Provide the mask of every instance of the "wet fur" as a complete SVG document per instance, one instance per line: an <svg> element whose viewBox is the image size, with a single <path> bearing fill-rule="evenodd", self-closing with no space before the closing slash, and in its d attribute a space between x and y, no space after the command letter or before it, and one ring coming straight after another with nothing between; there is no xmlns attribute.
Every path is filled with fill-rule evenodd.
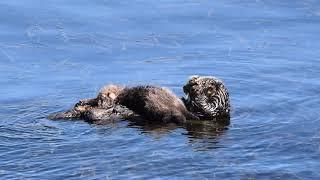
<svg viewBox="0 0 320 180"><path fill-rule="evenodd" d="M108 85L102 88L96 98L80 100L73 108L67 111L49 115L49 119L84 119L90 122L105 121L112 119L123 119L140 118L140 116L148 121L156 121L168 123L168 122L183 123L187 120L214 120L220 117L226 117L229 119L230 108L229 95L227 90L221 80L210 76L192 76L183 88L183 89L187 96L188 97L181 100L173 93L169 89L153 86L148 86L124 87L116 85Z"/></svg>
<svg viewBox="0 0 320 180"><path fill-rule="evenodd" d="M110 108L114 106L115 104L115 100L120 93L121 93L124 88L124 87L117 85L110 84L105 86L100 90L98 95L96 99L97 103L97 106L101 108Z"/></svg>
<svg viewBox="0 0 320 180"><path fill-rule="evenodd" d="M175 95L169 90L164 88L153 86L138 86L136 87L126 88L122 90L122 91L116 99L115 102L124 106L125 106L148 120L153 121L159 121L167 123L168 122L174 122L179 124L181 123L185 123L187 119L194 120L200 119L188 111L182 101Z"/></svg>
<svg viewBox="0 0 320 180"><path fill-rule="evenodd" d="M202 119L212 119L222 117L230 117L230 105L229 94L223 82L219 79L215 77L211 76L191 76L183 89L188 98L183 99L185 104L189 111L195 114Z"/></svg>

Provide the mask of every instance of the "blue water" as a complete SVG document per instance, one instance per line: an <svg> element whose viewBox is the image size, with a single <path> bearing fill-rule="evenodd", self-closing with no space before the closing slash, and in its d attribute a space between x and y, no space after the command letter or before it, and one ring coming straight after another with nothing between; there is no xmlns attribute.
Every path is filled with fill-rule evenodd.
<svg viewBox="0 0 320 180"><path fill-rule="evenodd" d="M1 0L0 6L0 179L188 179L315 179L320 178L320 47L320 2L316 0L219 0L215 1L203 0L146 1L86 0ZM215 128L209 124L183 127L167 126L151 127L123 121L102 125L89 124L82 121L52 121L45 118L48 114L69 109L80 99L94 97L103 84L116 83L125 85L152 84L168 87L182 97L182 88L189 76L195 74L216 76L224 80L230 92L232 107L231 125L226 128Z"/></svg>

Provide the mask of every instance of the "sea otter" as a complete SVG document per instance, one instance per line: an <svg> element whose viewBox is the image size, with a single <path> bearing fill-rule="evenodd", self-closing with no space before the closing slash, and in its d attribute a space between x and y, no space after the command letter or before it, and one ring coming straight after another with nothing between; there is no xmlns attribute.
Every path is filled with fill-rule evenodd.
<svg viewBox="0 0 320 180"><path fill-rule="evenodd" d="M147 86L125 87L114 85L109 85L102 88L96 98L90 99L80 100L71 110L55 114L49 116L50 119L71 119L75 118L80 119L84 119L91 122L97 122L118 119L146 119L150 121L166 122L174 122L178 124L183 123L187 120L196 120L200 119L211 120L217 120L217 118L224 117L223 119L229 119L230 106L228 93L221 80L210 76L192 76L183 88L183 89L188 98L182 98L181 100L168 89L154 86Z"/></svg>
<svg viewBox="0 0 320 180"><path fill-rule="evenodd" d="M125 107L119 104L115 104L115 99L123 89L123 86L115 85L111 84L103 87L99 92L96 98L88 99L83 99L76 103L73 108L65 112L61 112L49 115L48 118L51 119L83 119L87 121L96 123L105 120L127 119L132 118L138 116L137 114Z"/></svg>

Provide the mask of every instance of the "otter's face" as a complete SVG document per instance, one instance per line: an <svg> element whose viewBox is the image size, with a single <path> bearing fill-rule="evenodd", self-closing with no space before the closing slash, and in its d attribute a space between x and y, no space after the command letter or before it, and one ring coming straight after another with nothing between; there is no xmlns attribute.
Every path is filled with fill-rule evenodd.
<svg viewBox="0 0 320 180"><path fill-rule="evenodd" d="M229 97L228 93L223 84L222 81L214 77L206 76L201 77L199 76L192 76L187 83L183 88L184 92L187 96L187 103L186 105L189 110L201 116L209 117L213 117L218 116L222 114L228 114L230 109L229 102Z"/></svg>
<svg viewBox="0 0 320 180"><path fill-rule="evenodd" d="M122 92L123 88L123 87L111 84L106 86L101 89L97 97L98 105L98 107L106 108L110 108L114 106L114 102L118 95Z"/></svg>

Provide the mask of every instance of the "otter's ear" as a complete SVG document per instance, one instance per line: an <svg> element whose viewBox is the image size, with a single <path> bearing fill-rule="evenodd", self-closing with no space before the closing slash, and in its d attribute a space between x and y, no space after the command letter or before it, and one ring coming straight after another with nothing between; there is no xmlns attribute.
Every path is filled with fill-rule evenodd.
<svg viewBox="0 0 320 180"><path fill-rule="evenodd" d="M221 81L217 81L215 85L215 86L217 90L221 88L222 85L223 87L223 83Z"/></svg>
<svg viewBox="0 0 320 180"><path fill-rule="evenodd" d="M183 89L186 95L187 94L190 92L191 86L195 85L198 83L196 82L199 77L198 75L192 75L194 76L190 76L188 82L187 83L183 88Z"/></svg>
<svg viewBox="0 0 320 180"><path fill-rule="evenodd" d="M199 76L195 75L191 76L190 76L187 84L188 84L192 86L196 84L197 84L197 80L199 79Z"/></svg>
<svg viewBox="0 0 320 180"><path fill-rule="evenodd" d="M194 81L200 77L197 75L193 75L189 77L189 81Z"/></svg>

